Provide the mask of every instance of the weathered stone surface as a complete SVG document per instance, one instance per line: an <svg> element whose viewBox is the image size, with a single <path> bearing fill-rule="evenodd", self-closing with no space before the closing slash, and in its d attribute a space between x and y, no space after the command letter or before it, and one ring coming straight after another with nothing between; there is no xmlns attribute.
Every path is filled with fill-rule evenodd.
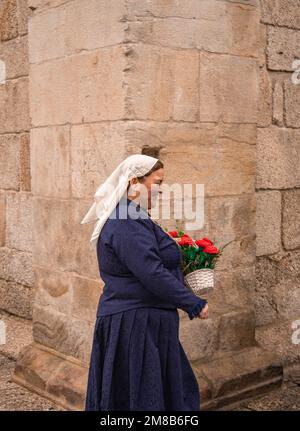
<svg viewBox="0 0 300 431"><path fill-rule="evenodd" d="M256 255L258 256L275 253L279 251L281 246L281 193L278 191L272 190L274 191L261 191L256 193L257 210L256 213Z"/></svg>
<svg viewBox="0 0 300 431"><path fill-rule="evenodd" d="M198 117L199 85L199 56L198 52L189 50L179 50L151 45L136 44L130 48L130 67L127 68L125 81L128 92L126 100L130 114L129 118L160 121L173 120L196 121Z"/></svg>
<svg viewBox="0 0 300 431"><path fill-rule="evenodd" d="M6 66L6 79L17 78L21 76L28 75L28 41L26 36L22 36L24 37L17 38L1 43L0 44L0 56L1 60L5 62Z"/></svg>
<svg viewBox="0 0 300 431"><path fill-rule="evenodd" d="M4 246L5 245L6 237L6 205L5 192L4 194L1 190L0 195L0 247Z"/></svg>
<svg viewBox="0 0 300 431"><path fill-rule="evenodd" d="M271 79L266 67L262 67L259 72L259 89L258 112L258 126L265 127L269 126L272 122L272 84Z"/></svg>
<svg viewBox="0 0 300 431"><path fill-rule="evenodd" d="M36 342L54 349L66 355L69 355L87 364L89 360L90 356L93 329L93 325L85 321L73 318L57 311L49 306L42 307L34 303L33 312L33 337Z"/></svg>
<svg viewBox="0 0 300 431"><path fill-rule="evenodd" d="M203 49L207 51L247 56L256 56L258 47L259 14L257 9L211 0L198 2L188 2L184 5L174 2L169 2L165 5L158 2L129 2L128 9L129 16L131 20L126 31L126 42L140 42L178 48Z"/></svg>
<svg viewBox="0 0 300 431"><path fill-rule="evenodd" d="M32 307L35 295L35 289L12 281L7 281L3 279L0 279L0 309L4 310L9 313L28 319L32 319Z"/></svg>
<svg viewBox="0 0 300 431"><path fill-rule="evenodd" d="M249 267L231 268L221 270L215 269L214 281L215 283L214 293L221 303L222 300L229 305L248 308L253 307L253 301L255 281L255 268L253 265Z"/></svg>
<svg viewBox="0 0 300 431"><path fill-rule="evenodd" d="M32 125L36 126L95 121L121 119L124 115L124 98L125 90L123 84L123 69L125 65L124 47L116 45L117 46L104 48L91 52L84 53L38 64L32 64L31 69L30 92Z"/></svg>
<svg viewBox="0 0 300 431"><path fill-rule="evenodd" d="M187 318L183 319L180 324L180 338L185 351L189 359L194 362L198 360L204 361L208 361L212 360L216 353L241 349L255 344L254 319L254 312L250 309L244 309L221 302L215 300L214 295L211 295L207 298L209 303L210 315L209 319L204 320L195 318L191 321Z"/></svg>
<svg viewBox="0 0 300 431"><path fill-rule="evenodd" d="M0 85L0 105L4 108L0 110L0 133L4 133L8 132L12 133L29 130L30 125L28 91L28 77L21 77L17 80L6 81L5 85Z"/></svg>
<svg viewBox="0 0 300 431"><path fill-rule="evenodd" d="M225 269L225 270L253 265L255 261L255 218L256 204L254 195L250 194L239 195L241 196L227 197L214 197L209 199L209 219L211 239L219 249L229 242L232 241L224 250L222 255L218 260L215 267L219 270Z"/></svg>
<svg viewBox="0 0 300 431"><path fill-rule="evenodd" d="M87 277L97 279L99 278L99 273L94 246L90 244L90 239L92 231L90 225L80 225L81 221L91 205L91 201L77 200L48 199L33 197L33 217L35 221L35 226L33 244L34 244L33 251L35 264L49 269L54 268L59 271L73 271Z"/></svg>
<svg viewBox="0 0 300 431"><path fill-rule="evenodd" d="M35 269L36 279L36 289L35 303L41 307L49 306L61 313L70 314L72 303L72 299L73 293L71 280L69 274L48 269L38 267Z"/></svg>
<svg viewBox="0 0 300 431"><path fill-rule="evenodd" d="M0 31L0 41L10 40L18 35L18 30L17 7L17 0L7 0L0 3L0 24L1 22Z"/></svg>
<svg viewBox="0 0 300 431"><path fill-rule="evenodd" d="M282 83L279 79L277 82L276 80L274 84L273 95L273 123L281 127L283 126L283 118L284 106L283 87Z"/></svg>
<svg viewBox="0 0 300 431"><path fill-rule="evenodd" d="M28 21L32 15L32 11L29 7L29 0L17 0L17 9L18 29L18 33L19 35L23 35L28 33Z"/></svg>
<svg viewBox="0 0 300 431"><path fill-rule="evenodd" d="M34 285L34 277L32 257L32 253L9 248L7 247L2 247L0 250L0 271L1 277L9 281L14 281L18 283L23 284L30 287Z"/></svg>
<svg viewBox="0 0 300 431"><path fill-rule="evenodd" d="M0 345L0 360L2 356L4 356L14 361L18 359L19 354L24 347L33 342L32 331L32 319L28 318L25 316L17 316L9 312L0 310L0 317L1 321L5 323L6 339L6 343ZM1 377L2 366L0 366L0 375ZM0 295L0 301L2 298L2 292ZM1 383L1 390L3 389L2 382ZM1 281L0 284L1 287Z"/></svg>
<svg viewBox="0 0 300 431"><path fill-rule="evenodd" d="M300 127L300 96L299 85L295 85L292 81L288 80L284 80L284 115L287 127ZM300 53L300 47L299 50ZM300 46L300 41L299 44Z"/></svg>
<svg viewBox="0 0 300 431"><path fill-rule="evenodd" d="M70 125L62 126L32 129L31 134L31 162L32 184L32 194L46 197L69 198L71 193L70 188L71 167L70 154ZM48 181L40 180L44 178Z"/></svg>
<svg viewBox="0 0 300 431"><path fill-rule="evenodd" d="M120 162L130 155L126 147L126 143L124 135L125 124L120 122L77 125L72 126L71 131L71 184L72 196L86 199L90 196L93 199L95 191L99 184L103 183Z"/></svg>
<svg viewBox="0 0 300 431"><path fill-rule="evenodd" d="M300 248L300 216L299 218L300 210L300 190L298 189L292 190L284 191L282 197L282 205L283 209L282 216L282 223L283 243L286 250Z"/></svg>
<svg viewBox="0 0 300 431"><path fill-rule="evenodd" d="M119 0L110 2L94 0L76 0L66 3L60 7L54 7L45 13L39 13L34 15L30 21L29 41L30 45L30 63L36 63L61 57L65 57L79 52L82 50L91 50L102 47L115 45L123 42L126 23L122 19L125 12L125 0Z"/></svg>
<svg viewBox="0 0 300 431"><path fill-rule="evenodd" d="M103 284L102 280L97 281L88 279L83 277L74 276L70 280L72 284L73 293L72 306L72 316L81 320L85 320L93 324L95 323L97 306L99 301L100 296L103 291Z"/></svg>
<svg viewBox="0 0 300 431"><path fill-rule="evenodd" d="M272 289L272 298L275 305L276 303L276 309L279 318L289 319L290 320L299 318L300 302L300 275L298 278L288 279L277 285Z"/></svg>
<svg viewBox="0 0 300 431"><path fill-rule="evenodd" d="M298 0L261 0L262 21L269 24L273 24L275 26L283 26L298 29L300 29L300 5Z"/></svg>
<svg viewBox="0 0 300 431"><path fill-rule="evenodd" d="M284 129L274 126L264 129L258 129L257 156L257 179L256 184L258 188L268 188L275 189L299 187L300 183L300 170L298 169L300 157L300 130L292 129Z"/></svg>
<svg viewBox="0 0 300 431"><path fill-rule="evenodd" d="M54 371L58 369L58 367L62 365L63 359L53 355L36 347L32 343L23 349L19 356L15 369L14 377L20 377L29 381L31 385L41 390L45 390L46 388L47 382L51 377Z"/></svg>
<svg viewBox="0 0 300 431"><path fill-rule="evenodd" d="M272 70L289 71L294 71L293 67L292 67L294 59L300 57L300 37L299 32L287 28L281 27L277 27L269 26L268 33L267 58L267 62L268 68Z"/></svg>
<svg viewBox="0 0 300 431"><path fill-rule="evenodd" d="M255 304L256 322L257 326L270 324L271 323L280 316L275 293L279 289L289 289L289 286L298 286L300 266L299 253L295 251L291 252L284 252L284 251L267 257L262 257L257 260L256 271L256 280L254 300ZM290 292L294 292L294 287L292 287ZM289 296L287 292L287 301Z"/></svg>
<svg viewBox="0 0 300 431"><path fill-rule="evenodd" d="M20 139L20 154L19 171L19 175L20 189L23 191L31 191L31 176L30 153L30 137L29 133L22 133L19 135Z"/></svg>
<svg viewBox="0 0 300 431"><path fill-rule="evenodd" d="M18 359L12 381L37 392L41 395L54 401L58 404L69 410L84 410L84 406L88 372L87 368L82 366L75 360L70 360L63 356L57 356L54 352L43 348L34 342L23 349Z"/></svg>
<svg viewBox="0 0 300 431"><path fill-rule="evenodd" d="M280 319L270 324L259 327L256 331L256 338L260 345L265 349L276 354L283 364L286 367L292 364L299 364L300 358L300 346L299 339L300 341L299 332L300 324L299 320L293 320L289 318L287 319ZM298 329L298 337L296 332Z"/></svg>
<svg viewBox="0 0 300 431"><path fill-rule="evenodd" d="M14 134L0 135L0 150L1 154L0 163L0 179L1 189L10 189L19 190L20 185L19 180L20 153L20 135Z"/></svg>
<svg viewBox="0 0 300 431"><path fill-rule="evenodd" d="M60 366L55 374L48 380L47 385L47 390L49 394L53 395L55 399L62 400L63 403L71 406L76 409L84 409L85 395L87 383L87 370L84 368L69 362L65 361L61 366Z"/></svg>
<svg viewBox="0 0 300 431"><path fill-rule="evenodd" d="M242 350L238 353L231 354L220 358L205 364L199 364L199 366L205 376L212 384L213 390L212 389L213 397L221 397L227 395L231 392L240 391L252 385L257 385L263 381L276 379L280 383L282 379L282 367L277 357L273 354L259 347L249 347Z"/></svg>
<svg viewBox="0 0 300 431"><path fill-rule="evenodd" d="M220 2L217 0L187 0L183 3L174 1L164 2L157 0L151 0L151 3L147 0L127 0L128 12L128 19L133 20L134 18L149 17L171 18L175 16L183 18L192 19L214 20L217 13L221 14L221 11L224 15L228 10L231 11L233 7L238 7L238 5L231 5L224 2ZM228 0L233 2L244 3L244 7L239 8L243 11L248 10L250 14L255 9L249 6L258 6L258 0Z"/></svg>
<svg viewBox="0 0 300 431"><path fill-rule="evenodd" d="M245 58L237 56L214 54L201 51L200 58L200 121L204 122L213 121L219 121L235 123L257 123L257 104L258 90L257 61L252 58Z"/></svg>
<svg viewBox="0 0 300 431"><path fill-rule="evenodd" d="M6 192L6 243L7 247L13 248L18 250L32 252L32 233L33 229L32 210L32 195L29 193Z"/></svg>

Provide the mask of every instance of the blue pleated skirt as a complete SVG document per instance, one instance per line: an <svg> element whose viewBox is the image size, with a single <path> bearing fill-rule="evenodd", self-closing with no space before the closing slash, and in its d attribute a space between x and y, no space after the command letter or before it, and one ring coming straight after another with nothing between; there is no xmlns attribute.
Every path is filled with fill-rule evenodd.
<svg viewBox="0 0 300 431"><path fill-rule="evenodd" d="M95 325L88 377L85 410L104 411L120 410L133 411L200 411L200 391L194 372L181 344L179 338L179 315L177 309L169 309L145 307L125 311L110 315L97 317Z"/></svg>

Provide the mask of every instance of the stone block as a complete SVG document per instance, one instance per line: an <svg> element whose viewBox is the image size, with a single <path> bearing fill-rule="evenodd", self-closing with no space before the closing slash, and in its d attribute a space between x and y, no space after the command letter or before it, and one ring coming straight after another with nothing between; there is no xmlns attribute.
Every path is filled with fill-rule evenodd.
<svg viewBox="0 0 300 431"><path fill-rule="evenodd" d="M281 195L280 191L273 190L271 191L261 191L256 193L257 208L256 215L256 255L258 256L275 253L279 251L281 246Z"/></svg>

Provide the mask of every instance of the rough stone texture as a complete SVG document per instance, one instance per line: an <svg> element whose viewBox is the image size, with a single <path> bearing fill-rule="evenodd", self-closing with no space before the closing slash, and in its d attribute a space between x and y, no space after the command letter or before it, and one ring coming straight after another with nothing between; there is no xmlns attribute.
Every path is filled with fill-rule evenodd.
<svg viewBox="0 0 300 431"><path fill-rule="evenodd" d="M277 27L269 26L268 31L267 61L268 67L270 70L287 71L292 71L294 70L292 66L295 58L299 58L300 52L300 36L299 32L287 28L281 27Z"/></svg>
<svg viewBox="0 0 300 431"><path fill-rule="evenodd" d="M1 23L0 32L0 41L5 41L13 38L17 36L18 32L17 4L17 0L7 0L1 2L0 7L0 19Z"/></svg>
<svg viewBox="0 0 300 431"><path fill-rule="evenodd" d="M34 195L38 195L46 197L69 198L71 193L70 186L70 167L71 163L70 156L70 125L62 126L33 129L31 133L31 153L32 191ZM47 181L41 181L41 178L47 178Z"/></svg>
<svg viewBox="0 0 300 431"><path fill-rule="evenodd" d="M14 281L18 283L23 284L26 286L33 286L35 277L34 274L32 262L32 254L29 252L20 251L12 248L4 247L0 247L0 269L1 277L9 281Z"/></svg>
<svg viewBox="0 0 300 431"><path fill-rule="evenodd" d="M31 193L19 193L13 192L6 194L6 245L13 249L30 252L32 251L32 232L33 228L32 215L32 197Z"/></svg>
<svg viewBox="0 0 300 431"><path fill-rule="evenodd" d="M46 60L52 60L56 58L66 57L84 50L87 51L96 49L102 47L115 45L123 42L126 23L122 20L125 10L125 0L116 0L109 2L94 0L75 0L71 2L66 2L60 7L53 7L46 13L36 13L30 21L29 38L30 50L29 63L39 63Z"/></svg>
<svg viewBox="0 0 300 431"><path fill-rule="evenodd" d="M50 306L41 306L35 303L33 309L33 336L35 341L41 344L54 349L66 355L69 355L83 362L88 363L90 354L93 329L93 325L86 321L73 318L63 313L57 311Z"/></svg>
<svg viewBox="0 0 300 431"><path fill-rule="evenodd" d="M259 89L258 112L258 127L266 127L271 125L272 121L272 104L273 106L272 97L272 84L271 79L266 67L261 67L259 75Z"/></svg>
<svg viewBox="0 0 300 431"><path fill-rule="evenodd" d="M6 201L5 194L2 192L0 192L0 245L1 247L5 245L6 231Z"/></svg>
<svg viewBox="0 0 300 431"><path fill-rule="evenodd" d="M0 115L0 133L7 133L5 132L13 133L17 131L27 131L30 127L30 123L28 103L28 77L21 77L17 80L8 80L4 85L0 85L0 102L1 106Z"/></svg>
<svg viewBox="0 0 300 431"><path fill-rule="evenodd" d="M6 78L9 79L17 78L21 76L28 75L29 68L28 61L28 41L27 36L22 36L22 37L9 40L4 43L0 43L0 56L1 60L5 62L6 66Z"/></svg>
<svg viewBox="0 0 300 431"><path fill-rule="evenodd" d="M258 35L259 17L257 9L213 0L187 2L183 5L175 2L170 2L166 4L160 4L156 1L151 2L131 0L128 3L128 11L130 22L126 32L128 41L180 48L192 49L196 48L214 52L246 56L256 56L258 47ZM187 26L187 18L192 18Z"/></svg>
<svg viewBox="0 0 300 431"><path fill-rule="evenodd" d="M92 200L96 187L104 181L121 161L125 159L130 153L127 149L127 144L125 135L126 123L116 121L109 123L94 123L79 125L72 125L70 135L71 148L70 152L71 156L71 192L73 197L87 199L89 196ZM37 162L37 170L40 166Z"/></svg>
<svg viewBox="0 0 300 431"><path fill-rule="evenodd" d="M277 189L299 187L300 183L300 170L298 169L300 156L300 130L296 129L287 129L271 126L270 128L258 129L258 133L257 150L259 155L257 159L257 188L264 188Z"/></svg>
<svg viewBox="0 0 300 431"><path fill-rule="evenodd" d="M296 297L296 301L295 305L297 308L297 303L299 296L299 286L297 291L299 285L300 263L298 251L292 252L281 252L269 256L259 258L256 267L256 281L254 298L256 318L256 323L258 326L273 323L279 316L283 317L289 310L285 310L284 300L287 301L286 306L290 307L290 312L294 309L293 298L293 293ZM279 295L282 290L283 294Z"/></svg>
<svg viewBox="0 0 300 431"><path fill-rule="evenodd" d="M64 411L65 409L56 405L56 404L45 398L40 396L33 392L11 381L15 367L15 361L2 356L0 356L0 411Z"/></svg>
<svg viewBox="0 0 300 431"><path fill-rule="evenodd" d="M79 365L75 360L71 361L67 361L64 357L60 357L55 355L49 351L42 349L34 344L31 344L24 348L18 358L13 377L13 381L22 385L30 383L31 388L42 395L47 394L47 397L54 400L62 406L71 410L82 410L84 404L87 379L87 369Z"/></svg>
<svg viewBox="0 0 300 431"><path fill-rule="evenodd" d="M35 293L35 289L19 283L12 281L8 281L0 278L0 310L5 310L10 313L24 318L31 319L32 317L32 307L34 299Z"/></svg>
<svg viewBox="0 0 300 431"><path fill-rule="evenodd" d="M177 50L158 46L137 44L130 50L131 65L126 72L126 81L128 88L127 102L129 107L131 118L148 120L165 121L169 120L196 121L198 117L199 83L199 55L197 51L187 50ZM188 63L189 67L185 67Z"/></svg>
<svg viewBox="0 0 300 431"><path fill-rule="evenodd" d="M63 57L56 60L31 65L30 94L30 109L33 127L48 125L71 123L78 123L90 121L115 120L124 117L124 89L122 83L123 69L126 63L123 55L124 47L118 45L111 47L103 48L93 51L83 52L73 56ZM114 63L113 69L109 66Z"/></svg>
<svg viewBox="0 0 300 431"><path fill-rule="evenodd" d="M273 96L273 123L281 127L283 126L283 120L284 104L283 87L282 82L279 80L274 83Z"/></svg>
<svg viewBox="0 0 300 431"><path fill-rule="evenodd" d="M49 269L54 268L59 271L65 271L78 273L83 276L96 279L99 278L99 273L95 251L95 248L90 243L91 230L89 225L84 228L80 227L80 222L91 204L91 202L75 200L50 199L33 197L33 217L35 221L35 229L33 233L34 240L33 255L36 265Z"/></svg>
<svg viewBox="0 0 300 431"><path fill-rule="evenodd" d="M30 191L30 173L29 158L30 160L29 151L29 133L22 133L20 134L6 134L0 135L0 150L1 154L0 163L0 177L1 189L7 189L19 191L19 190Z"/></svg>
<svg viewBox="0 0 300 431"><path fill-rule="evenodd" d="M256 347L250 347L243 349L236 353L230 352L226 355L223 355L207 363L198 362L193 364L194 369L204 375L209 385L212 396L211 400L208 399L202 406L203 410L212 410L223 407L224 405L233 403L241 399L241 397L251 397L280 386L282 381L282 367L276 356L258 346Z"/></svg>
<svg viewBox="0 0 300 431"><path fill-rule="evenodd" d="M298 0L262 0L261 3L262 21L266 23L281 26L289 27L295 29L300 29L300 5Z"/></svg>
<svg viewBox="0 0 300 431"><path fill-rule="evenodd" d="M258 87L257 64L256 59L227 55L219 55L205 52L201 52L200 57L200 119L202 122L213 121L219 121L235 123L257 123L257 107Z"/></svg>
<svg viewBox="0 0 300 431"><path fill-rule="evenodd" d="M279 251L281 246L281 193L278 191L261 191L256 194L257 205L256 218L256 255L258 256L275 253Z"/></svg>
<svg viewBox="0 0 300 431"><path fill-rule="evenodd" d="M300 220L299 216L300 210L300 192L299 188L294 190L284 191L283 194L283 208L282 221L283 241L284 247L288 250L292 249L296 249L300 247Z"/></svg>
<svg viewBox="0 0 300 431"><path fill-rule="evenodd" d="M300 104L299 85L295 85L291 80L285 80L284 83L284 111L286 124L288 127L292 127L299 128L300 126ZM300 41L299 44L300 46ZM300 57L300 52L299 55Z"/></svg>

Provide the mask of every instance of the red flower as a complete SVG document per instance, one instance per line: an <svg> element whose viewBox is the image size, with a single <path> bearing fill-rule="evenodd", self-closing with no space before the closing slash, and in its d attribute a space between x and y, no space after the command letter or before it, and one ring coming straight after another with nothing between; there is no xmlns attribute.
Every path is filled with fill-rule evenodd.
<svg viewBox="0 0 300 431"><path fill-rule="evenodd" d="M176 231L169 231L168 233L171 237L175 238L178 237L178 232Z"/></svg>
<svg viewBox="0 0 300 431"><path fill-rule="evenodd" d="M215 246L210 245L206 246L203 250L203 252L210 254L218 254L219 252L219 251Z"/></svg>
<svg viewBox="0 0 300 431"><path fill-rule="evenodd" d="M194 243L193 239L187 236L183 236L183 238L182 236L178 242L179 245L182 246L187 246L194 245Z"/></svg>
<svg viewBox="0 0 300 431"><path fill-rule="evenodd" d="M203 237L202 239L212 245L213 245L213 242L209 239L207 237Z"/></svg>
<svg viewBox="0 0 300 431"><path fill-rule="evenodd" d="M211 243L207 241L203 238L204 239L199 239L195 241L196 245L203 248L208 246L212 245Z"/></svg>

